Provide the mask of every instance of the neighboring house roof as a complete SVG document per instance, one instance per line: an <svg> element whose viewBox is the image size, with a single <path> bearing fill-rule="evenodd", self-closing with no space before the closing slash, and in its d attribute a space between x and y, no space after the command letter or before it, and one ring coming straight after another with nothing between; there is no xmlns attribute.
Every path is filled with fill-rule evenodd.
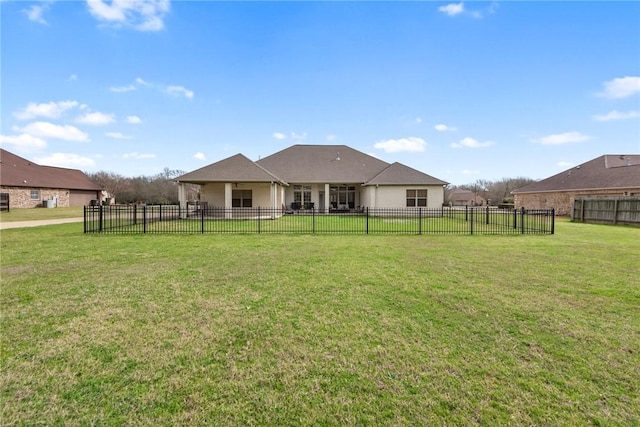
<svg viewBox="0 0 640 427"><path fill-rule="evenodd" d="M553 192L610 189L640 188L640 155L604 155L550 177L528 185L512 192L514 194L545 192Z"/></svg>
<svg viewBox="0 0 640 427"><path fill-rule="evenodd" d="M240 153L235 155L178 177L176 181L195 183L218 182L279 182L285 184L287 183Z"/></svg>
<svg viewBox="0 0 640 427"><path fill-rule="evenodd" d="M440 185L445 185L448 183L441 180L397 162L394 162L374 177L365 183L365 185Z"/></svg>
<svg viewBox="0 0 640 427"><path fill-rule="evenodd" d="M388 163L369 155L344 145L294 145L281 151L259 160L255 162L289 182L308 183L364 183L388 167Z"/></svg>
<svg viewBox="0 0 640 427"><path fill-rule="evenodd" d="M99 185L89 179L81 170L47 166L42 166L0 148L0 182L2 186L37 188L47 188L77 190L85 190L98 191L103 189Z"/></svg>

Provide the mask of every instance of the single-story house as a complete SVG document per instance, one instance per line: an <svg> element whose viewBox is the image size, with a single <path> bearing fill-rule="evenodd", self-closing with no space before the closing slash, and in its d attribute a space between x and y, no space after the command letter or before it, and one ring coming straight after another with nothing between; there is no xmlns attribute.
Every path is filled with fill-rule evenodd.
<svg viewBox="0 0 640 427"><path fill-rule="evenodd" d="M555 209L557 215L570 215L574 201L577 196L640 196L640 155L604 155L545 179L528 185L512 192L516 208L537 209Z"/></svg>
<svg viewBox="0 0 640 427"><path fill-rule="evenodd" d="M447 198L447 203L453 206L481 206L486 204L486 200L481 196L477 194L472 191L458 188L448 191Z"/></svg>
<svg viewBox="0 0 640 427"><path fill-rule="evenodd" d="M448 183L397 162L390 164L377 158L344 145L294 145L255 162L240 154L235 155L178 177L180 206L187 206L186 184L200 184L200 201L212 207L260 207L293 210L313 208L321 212L346 212L365 207L378 208L418 207L439 208L444 200L444 188Z"/></svg>
<svg viewBox="0 0 640 427"><path fill-rule="evenodd" d="M10 208L30 208L48 205L47 201L53 201L52 206L64 207L89 205L92 200L101 200L102 188L90 179L81 170L39 165L0 148L0 191L9 195Z"/></svg>

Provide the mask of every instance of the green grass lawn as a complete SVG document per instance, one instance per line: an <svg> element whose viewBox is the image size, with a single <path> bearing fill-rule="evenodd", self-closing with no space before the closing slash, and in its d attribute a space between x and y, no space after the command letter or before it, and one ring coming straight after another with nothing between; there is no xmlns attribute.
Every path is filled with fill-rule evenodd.
<svg viewBox="0 0 640 427"><path fill-rule="evenodd" d="M25 221L42 220L83 217L83 207L60 207L58 208L41 208L19 209L13 209L8 212L4 211L0 211L0 222L10 222Z"/></svg>
<svg viewBox="0 0 640 427"><path fill-rule="evenodd" d="M640 229L558 222L553 236L199 235L83 235L81 223L1 231L1 425L403 425L640 425Z"/></svg>

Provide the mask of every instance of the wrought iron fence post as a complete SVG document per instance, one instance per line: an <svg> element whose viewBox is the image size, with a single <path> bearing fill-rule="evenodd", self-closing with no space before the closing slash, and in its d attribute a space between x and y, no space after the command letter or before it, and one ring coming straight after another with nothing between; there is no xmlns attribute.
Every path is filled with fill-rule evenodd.
<svg viewBox="0 0 640 427"><path fill-rule="evenodd" d="M146 233L147 219L147 212L146 205L144 205L143 208L143 234Z"/></svg>
<svg viewBox="0 0 640 427"><path fill-rule="evenodd" d="M418 234L421 235L422 233L422 210L420 206L418 213L419 213L418 217L419 221Z"/></svg>
<svg viewBox="0 0 640 427"><path fill-rule="evenodd" d="M486 224L489 225L489 206L487 203L486 208Z"/></svg>
<svg viewBox="0 0 640 427"><path fill-rule="evenodd" d="M316 230L316 226L315 219L316 221L315 214L315 207L313 207L312 210L312 234L315 234Z"/></svg>
<svg viewBox="0 0 640 427"><path fill-rule="evenodd" d="M159 222L162 222L162 204L159 204Z"/></svg>
<svg viewBox="0 0 640 427"><path fill-rule="evenodd" d="M514 230L517 230L517 210L514 206L513 213L513 226Z"/></svg>
<svg viewBox="0 0 640 427"><path fill-rule="evenodd" d="M204 220L204 209L202 209L200 210L201 220L201 232L203 235L205 231Z"/></svg>
<svg viewBox="0 0 640 427"><path fill-rule="evenodd" d="M261 208L262 207L258 206L258 234L262 233L261 232Z"/></svg>
<svg viewBox="0 0 640 427"><path fill-rule="evenodd" d="M525 210L524 205L521 209L521 234L524 234L525 226L524 227L525 219Z"/></svg>
<svg viewBox="0 0 640 427"><path fill-rule="evenodd" d="M551 233L549 233L553 235L555 231L555 210L553 207L551 210Z"/></svg>
<svg viewBox="0 0 640 427"><path fill-rule="evenodd" d="M84 218L83 225L83 231L85 235L87 232L87 207L85 204L83 207L83 220Z"/></svg>
<svg viewBox="0 0 640 427"><path fill-rule="evenodd" d="M468 205L465 205L465 221L468 221Z"/></svg>
<svg viewBox="0 0 640 427"><path fill-rule="evenodd" d="M474 218L474 208L472 207L470 211L471 212L470 225L470 234L473 235L474 229L473 230Z"/></svg>
<svg viewBox="0 0 640 427"><path fill-rule="evenodd" d="M369 207L366 207L366 234L369 234Z"/></svg>
<svg viewBox="0 0 640 427"><path fill-rule="evenodd" d="M103 230L103 207L101 204L99 207L99 231L102 232Z"/></svg>

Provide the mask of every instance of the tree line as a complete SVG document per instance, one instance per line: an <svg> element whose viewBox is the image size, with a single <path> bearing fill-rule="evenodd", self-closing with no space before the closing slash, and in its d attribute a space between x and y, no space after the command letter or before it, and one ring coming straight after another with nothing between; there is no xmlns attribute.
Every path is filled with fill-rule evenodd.
<svg viewBox="0 0 640 427"><path fill-rule="evenodd" d="M503 178L495 181L479 179L472 183L457 186L449 185L445 190L445 202L449 204L452 190L461 189L471 191L476 196L478 196L485 202L481 204L500 205L510 205L514 203L514 198L511 192L530 184L536 182L536 180L524 177L518 177L514 178Z"/></svg>
<svg viewBox="0 0 640 427"><path fill-rule="evenodd" d="M178 186L174 179L186 172L179 170L172 170L165 167L161 173L151 176L126 177L112 172L100 171L93 173L85 173L89 178L101 186L119 204L135 203L158 204L178 204Z"/></svg>

